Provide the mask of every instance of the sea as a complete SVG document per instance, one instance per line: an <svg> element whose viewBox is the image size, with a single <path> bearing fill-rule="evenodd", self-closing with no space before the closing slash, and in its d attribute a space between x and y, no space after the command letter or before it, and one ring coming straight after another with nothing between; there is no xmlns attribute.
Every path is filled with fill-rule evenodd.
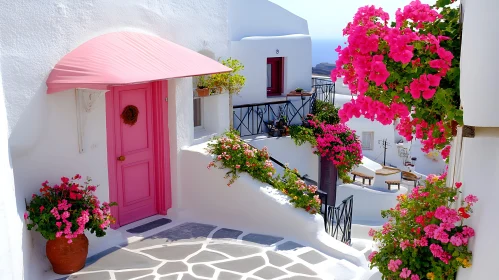
<svg viewBox="0 0 499 280"><path fill-rule="evenodd" d="M338 57L338 53L334 50L339 46L337 45L345 46L344 41L345 43L346 39L316 39L312 38L312 65L315 66L320 63L326 62L327 63L335 63Z"/></svg>

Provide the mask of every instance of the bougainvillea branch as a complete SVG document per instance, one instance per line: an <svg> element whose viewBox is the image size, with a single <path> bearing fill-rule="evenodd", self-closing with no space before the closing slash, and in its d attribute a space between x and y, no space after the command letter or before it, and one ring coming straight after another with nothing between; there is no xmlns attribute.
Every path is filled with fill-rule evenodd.
<svg viewBox="0 0 499 280"><path fill-rule="evenodd" d="M345 122L354 117L365 117L372 120L376 120L386 125L400 118L397 130L409 141L415 138L422 141L424 152L444 148L452 138L452 127L463 122L459 96L459 62L461 35L459 21L459 9L449 6L451 0L439 0L434 7L416 0L396 12L395 22L389 22L389 15L380 8L369 6L360 8L352 20L343 31L344 36L348 36L348 45L343 48L338 47L339 57L336 63L337 68L331 72L332 81L342 77L344 82L356 97L339 111L340 119Z"/></svg>

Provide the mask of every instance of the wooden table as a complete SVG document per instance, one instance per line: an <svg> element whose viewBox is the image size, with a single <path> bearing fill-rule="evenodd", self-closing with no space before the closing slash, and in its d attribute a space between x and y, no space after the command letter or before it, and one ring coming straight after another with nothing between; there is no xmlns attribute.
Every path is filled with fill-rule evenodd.
<svg viewBox="0 0 499 280"><path fill-rule="evenodd" d="M400 181L400 176L401 170L399 169L386 166L383 167L383 168L376 170L375 175L374 184L373 182L373 187L383 188L386 187L387 181L392 183L395 184L394 181Z"/></svg>

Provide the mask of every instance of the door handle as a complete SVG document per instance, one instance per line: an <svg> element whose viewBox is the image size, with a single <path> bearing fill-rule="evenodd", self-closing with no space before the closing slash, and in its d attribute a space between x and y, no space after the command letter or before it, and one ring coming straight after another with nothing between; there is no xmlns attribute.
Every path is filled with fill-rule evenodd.
<svg viewBox="0 0 499 280"><path fill-rule="evenodd" d="M125 156L121 155L123 156L120 156L116 159L119 161L125 161L126 157L125 159Z"/></svg>

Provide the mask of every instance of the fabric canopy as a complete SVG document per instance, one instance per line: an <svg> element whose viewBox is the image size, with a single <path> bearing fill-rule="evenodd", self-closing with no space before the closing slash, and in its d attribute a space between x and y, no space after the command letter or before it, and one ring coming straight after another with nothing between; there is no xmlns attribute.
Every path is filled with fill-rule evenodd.
<svg viewBox="0 0 499 280"><path fill-rule="evenodd" d="M105 90L110 85L119 85L161 80L226 72L232 71L231 69L203 55L159 37L133 32L117 32L99 36L88 41L66 55L55 66L47 79L47 94L75 88L83 88Z"/></svg>

